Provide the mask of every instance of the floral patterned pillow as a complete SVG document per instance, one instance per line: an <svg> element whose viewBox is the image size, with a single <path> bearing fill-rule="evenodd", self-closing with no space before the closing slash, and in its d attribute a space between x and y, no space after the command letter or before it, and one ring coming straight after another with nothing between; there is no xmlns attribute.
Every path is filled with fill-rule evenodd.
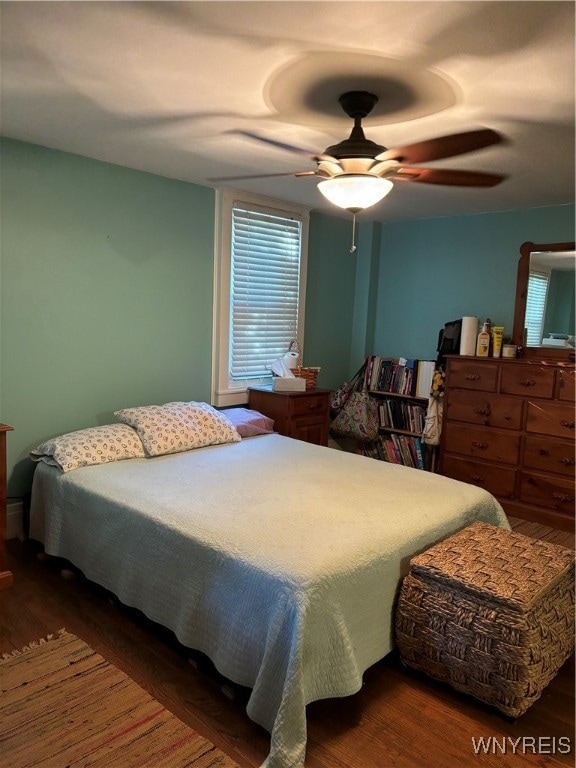
<svg viewBox="0 0 576 768"><path fill-rule="evenodd" d="M113 424L80 430L64 434L46 441L30 452L30 458L36 462L42 462L58 467L64 473L80 467L133 458L143 458L145 454L142 443L136 431L125 424Z"/></svg>
<svg viewBox="0 0 576 768"><path fill-rule="evenodd" d="M172 402L161 406L155 405L124 409L114 412L118 419L135 428L144 446L147 455L155 456L180 452L206 446L240 441L242 438L229 419L207 403L199 402Z"/></svg>

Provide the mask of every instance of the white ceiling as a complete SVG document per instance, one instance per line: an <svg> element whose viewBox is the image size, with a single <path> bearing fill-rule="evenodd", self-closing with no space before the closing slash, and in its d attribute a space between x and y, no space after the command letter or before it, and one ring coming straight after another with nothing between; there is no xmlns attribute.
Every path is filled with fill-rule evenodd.
<svg viewBox="0 0 576 768"><path fill-rule="evenodd" d="M169 177L214 186L207 179L227 175L287 173L315 168L313 161L232 132L243 129L318 152L348 136L352 123L337 104L338 94L352 89L370 90L381 98L376 110L364 123L367 138L389 147L482 127L493 128L508 137L506 143L428 165L434 167L503 173L509 178L496 188L476 189L400 182L386 199L362 216L386 221L574 203L575 34L573 1L479 2L240 2L1 2L1 133L6 136ZM315 179L287 177L233 182L230 186L338 213L318 192Z"/></svg>

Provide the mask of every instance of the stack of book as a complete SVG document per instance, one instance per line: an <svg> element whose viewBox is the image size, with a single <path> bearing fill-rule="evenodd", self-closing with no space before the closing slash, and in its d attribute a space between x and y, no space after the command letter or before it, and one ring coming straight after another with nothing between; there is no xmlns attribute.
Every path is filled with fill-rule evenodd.
<svg viewBox="0 0 576 768"><path fill-rule="evenodd" d="M425 462L421 439L418 437L392 433L380 436L378 440L372 443L364 443L362 446L362 453L367 456L389 462L420 469L425 469Z"/></svg>
<svg viewBox="0 0 576 768"><path fill-rule="evenodd" d="M374 355L369 358L366 379L369 390L373 391L388 392L425 399L429 397L435 366L435 360L426 360L403 358L393 358Z"/></svg>
<svg viewBox="0 0 576 768"><path fill-rule="evenodd" d="M425 409L423 405L407 400L400 400L386 399L379 403L379 414L380 426L403 430L411 432L422 433L424 429L425 421Z"/></svg>

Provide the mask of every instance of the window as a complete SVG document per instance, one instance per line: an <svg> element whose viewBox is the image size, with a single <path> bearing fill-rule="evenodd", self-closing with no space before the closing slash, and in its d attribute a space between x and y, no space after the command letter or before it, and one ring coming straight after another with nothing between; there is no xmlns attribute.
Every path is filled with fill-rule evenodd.
<svg viewBox="0 0 576 768"><path fill-rule="evenodd" d="M525 321L526 337L525 342L527 346L540 346L542 342L542 338L549 282L550 277L549 273L536 271L530 271L529 275L526 305Z"/></svg>
<svg viewBox="0 0 576 768"><path fill-rule="evenodd" d="M258 198L251 195L225 190L219 193L215 291L215 310L213 403L220 406L246 402L247 386L269 383L271 379L270 365L286 352L292 339L297 339L302 349L308 220L308 210L294 205Z"/></svg>

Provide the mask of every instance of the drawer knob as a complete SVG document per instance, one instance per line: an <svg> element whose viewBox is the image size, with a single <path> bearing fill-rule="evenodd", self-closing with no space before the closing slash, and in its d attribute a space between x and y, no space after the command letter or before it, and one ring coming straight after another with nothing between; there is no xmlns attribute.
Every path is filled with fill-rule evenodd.
<svg viewBox="0 0 576 768"><path fill-rule="evenodd" d="M473 441L472 443L472 447L477 448L483 450L487 449L489 446L489 444L484 442Z"/></svg>
<svg viewBox="0 0 576 768"><path fill-rule="evenodd" d="M575 497L571 497L567 494L561 493L553 493L552 496L554 499L562 503L573 502Z"/></svg>
<svg viewBox="0 0 576 768"><path fill-rule="evenodd" d="M568 429L574 429L576 422L573 421L571 422L564 420L560 421L561 426L565 427Z"/></svg>
<svg viewBox="0 0 576 768"><path fill-rule="evenodd" d="M526 379L518 382L521 386L527 387L531 387L536 385L535 381L530 379Z"/></svg>
<svg viewBox="0 0 576 768"><path fill-rule="evenodd" d="M575 466L576 462L573 458L565 457L560 458L558 462L566 466Z"/></svg>
<svg viewBox="0 0 576 768"><path fill-rule="evenodd" d="M483 476L479 475L472 475L471 478L472 481L477 483L481 483L485 482L485 478Z"/></svg>
<svg viewBox="0 0 576 768"><path fill-rule="evenodd" d="M470 381L476 381L480 379L481 378L480 375L476 374L469 374L464 376L465 380Z"/></svg>
<svg viewBox="0 0 576 768"><path fill-rule="evenodd" d="M550 454L550 452L546 449L540 449L539 454L542 456L549 456Z"/></svg>
<svg viewBox="0 0 576 768"><path fill-rule="evenodd" d="M478 415L486 417L490 416L491 412L490 408L488 407L486 408L479 408L474 410L474 412Z"/></svg>

